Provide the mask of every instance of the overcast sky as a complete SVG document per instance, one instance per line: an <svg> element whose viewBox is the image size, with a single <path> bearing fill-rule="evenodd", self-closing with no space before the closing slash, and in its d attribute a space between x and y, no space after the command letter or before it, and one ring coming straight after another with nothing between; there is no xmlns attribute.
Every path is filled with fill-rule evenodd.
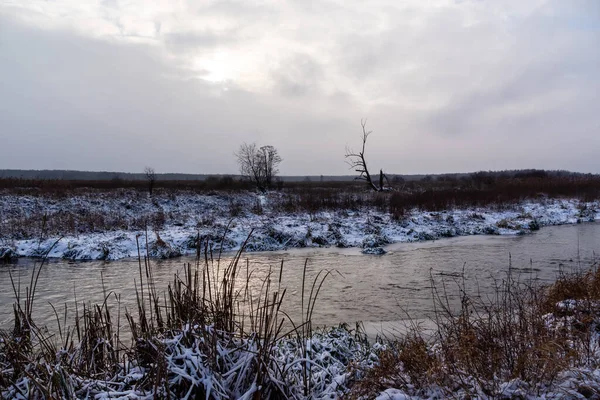
<svg viewBox="0 0 600 400"><path fill-rule="evenodd" d="M37 169L67 169L139 172L148 164L160 172L211 173L237 173L234 153L242 142L274 145L282 155L281 173L287 175L350 174L344 155L346 146L360 147L361 118L368 118L369 138L366 155L373 171L381 168L390 173L426 173L529 168L559 169L600 173L600 0L429 1L297 0L232 1L128 0L66 0L54 1L0 0L0 168Z"/></svg>

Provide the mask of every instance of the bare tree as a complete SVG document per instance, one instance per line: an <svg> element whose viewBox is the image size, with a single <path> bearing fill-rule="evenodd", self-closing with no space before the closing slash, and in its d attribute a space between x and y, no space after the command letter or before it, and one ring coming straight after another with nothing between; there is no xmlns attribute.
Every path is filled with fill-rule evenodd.
<svg viewBox="0 0 600 400"><path fill-rule="evenodd" d="M243 143L235 154L238 160L238 163L241 175L254 182L258 185L261 180L260 174L261 172L257 161L258 161L256 156L257 150L256 144L254 143L251 144Z"/></svg>
<svg viewBox="0 0 600 400"><path fill-rule="evenodd" d="M258 148L255 143L248 144L243 143L235 154L238 160L241 175L254 182L260 190L265 190L272 186L274 177L278 174L278 166L282 160L277 151L274 147L269 145Z"/></svg>
<svg viewBox="0 0 600 400"><path fill-rule="evenodd" d="M282 159L279 155L277 150L273 146L268 145L260 147L259 164L263 170L264 174L265 185L267 188L272 187L273 179L279 171L277 167L281 163Z"/></svg>
<svg viewBox="0 0 600 400"><path fill-rule="evenodd" d="M156 179L156 173L154 169L154 168L147 166L144 169L144 173L145 177L148 182L149 195L150 194L152 194L154 185L155 185Z"/></svg>
<svg viewBox="0 0 600 400"><path fill-rule="evenodd" d="M366 131L366 119L361 119L362 133L362 149L357 153L347 147L345 156L347 164L360 175L355 179L365 180L373 191L380 191L384 189L384 181L388 181L387 177L380 168L378 185L374 182L368 168L365 153L366 144L368 137L373 131Z"/></svg>

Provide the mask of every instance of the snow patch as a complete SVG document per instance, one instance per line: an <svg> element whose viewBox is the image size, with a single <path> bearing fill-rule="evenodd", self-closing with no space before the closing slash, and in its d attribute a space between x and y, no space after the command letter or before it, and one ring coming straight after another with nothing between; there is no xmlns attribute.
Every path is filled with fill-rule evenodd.
<svg viewBox="0 0 600 400"><path fill-rule="evenodd" d="M414 209L397 221L391 214L370 209L329 211L314 213L280 211L285 198L277 193L256 194L250 193L200 195L181 192L149 197L134 193L124 191L111 195L79 195L62 199L28 196L0 195L0 207L3 211L1 223L7 227L0 241L0 256L9 257L19 256L32 257L47 256L77 260L113 260L138 256L138 246L141 254L161 258L195 254L199 247L206 245L217 250L238 250L252 230L253 235L248 244L246 251L266 251L305 247L361 247L366 254L383 254L385 244L431 240L464 235L514 235L530 233L546 225L567 224L600 220L600 202L582 202L572 199L542 199L518 203L500 210L485 208L454 209L438 212L431 212ZM10 221L22 221L46 214L48 219L65 220L67 228L44 231L41 224L23 230ZM74 212L85 224L68 225L68 219Z"/></svg>

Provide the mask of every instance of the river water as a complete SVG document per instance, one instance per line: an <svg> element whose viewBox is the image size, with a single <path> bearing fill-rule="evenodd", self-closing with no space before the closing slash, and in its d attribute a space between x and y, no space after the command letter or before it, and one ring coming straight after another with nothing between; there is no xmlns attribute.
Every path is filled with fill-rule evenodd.
<svg viewBox="0 0 600 400"><path fill-rule="evenodd" d="M284 308L296 322L300 320L300 295L304 265L307 261L307 286L311 286L313 277L321 270L333 270L321 289L313 317L313 324L331 326L343 322L352 323L359 321L374 325L407 319L407 315L417 320L428 317L432 311L432 280L439 289L445 281L451 302L456 298L456 283L464 273L467 288L474 293L493 294L496 282L505 277L510 267L514 276L521 280L530 280L544 283L553 281L560 270L569 271L591 267L600 251L600 222L583 224L546 227L532 234L521 236L467 236L428 242L389 245L384 256L364 255L357 249L305 249L243 254L243 260L262 277L270 268L278 270L283 260L282 281L287 290ZM53 260L44 265L40 272L36 292L34 318L38 325L48 325L49 329L56 329L56 319L50 303L55 306L62 318L66 304L68 319L74 315L75 302L102 302L105 291L120 294L121 309L135 310L135 281L139 282L138 259L128 259L117 261L72 262L61 260ZM0 329L11 327L14 297L10 274L17 286L19 280L22 294L30 283L32 269L40 262L30 259L19 259L15 264L0 265ZM185 263L195 262L193 258L183 258L150 261L158 292L164 291L174 274L182 271ZM224 254L224 264L233 254Z"/></svg>

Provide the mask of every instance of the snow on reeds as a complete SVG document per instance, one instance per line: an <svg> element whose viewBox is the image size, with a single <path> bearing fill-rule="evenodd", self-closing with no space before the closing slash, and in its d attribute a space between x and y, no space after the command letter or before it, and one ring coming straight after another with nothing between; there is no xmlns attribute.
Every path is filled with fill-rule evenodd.
<svg viewBox="0 0 600 400"><path fill-rule="evenodd" d="M600 344L598 330L600 319L600 271L595 264L589 270L561 274L555 283L546 287L535 286L534 282L509 270L505 278L497 283L495 295L490 297L466 292L465 283L460 277L451 282L432 282L432 296L436 310L434 316L436 330L430 336L424 335L417 324L404 336L388 342L386 349L378 353L379 362L351 388L349 398L360 398L397 399L413 398L516 399L551 398L600 398ZM450 292L460 294L461 305L459 310L452 310L448 301Z"/></svg>
<svg viewBox="0 0 600 400"><path fill-rule="evenodd" d="M64 320L54 334L32 321L37 276L44 263L34 269L23 296L19 282L15 282L14 329L0 332L0 389L3 398L29 399L44 398L148 399L153 398L191 399L332 398L424 399L437 398L491 399L508 398L598 398L600 394L600 353L599 349L600 273L595 264L587 271L561 274L553 285L542 287L510 270L497 284L495 295L486 297L467 292L463 275L431 282L435 327L433 333L424 334L416 322L406 335L369 342L360 329L352 330L345 326L324 330L312 329L311 315L324 279L336 279L325 271L315 277L305 277L301 295L302 321L291 321L281 306L286 291L277 268L267 275L258 290L248 285L252 272L249 265L240 261L241 250L231 262L223 263L206 248L195 264L187 264L182 276L177 274L165 294L155 292L149 259L140 257L135 289L138 300L136 310L124 310L127 327L121 327L121 310L112 304L119 296L107 292L103 304L78 306L75 324L69 328ZM461 300L459 310L450 307L449 296L458 293ZM60 310L56 310L57 321L61 321Z"/></svg>
<svg viewBox="0 0 600 400"><path fill-rule="evenodd" d="M139 258L139 279L136 284L137 310L125 310L132 343L127 345L120 329L120 312L115 316L108 303L117 296L108 292L103 304L95 305L85 304L76 310L76 321L72 328L59 323L58 333L51 334L44 328L36 326L31 318L38 275L44 264L35 268L23 299L20 286L15 285L14 330L0 332L0 389L4 398L194 398L220 399L241 398L305 398L314 394L335 396L347 389L345 376L348 363L364 364L363 360L373 360L376 356L365 353L369 349L364 335L355 335L343 328L320 332L313 331L310 320L321 286L329 272L319 273L301 296L304 309L302 321L290 321L280 307L286 291L281 285L281 270L269 273L259 290L254 292L248 283L253 272L240 261L241 250L231 262L223 264L206 249L195 265L187 264L183 276L176 275L166 293L157 293L154 287L152 268L147 257Z"/></svg>

